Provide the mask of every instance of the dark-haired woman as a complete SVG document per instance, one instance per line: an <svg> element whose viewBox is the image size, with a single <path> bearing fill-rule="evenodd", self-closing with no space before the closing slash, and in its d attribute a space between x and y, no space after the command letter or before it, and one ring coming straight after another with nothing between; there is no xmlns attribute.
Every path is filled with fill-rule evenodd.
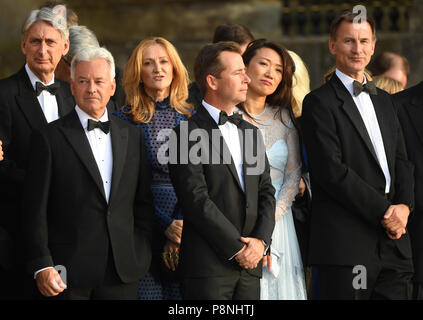
<svg viewBox="0 0 423 320"><path fill-rule="evenodd" d="M294 62L286 50L279 44L262 39L251 42L243 56L247 74L251 79L248 90L247 99L239 108L243 114L243 118L258 127L264 138L267 156L270 164L272 183L275 188L276 208L275 217L276 223L272 238L271 255L265 258L263 276L260 283L262 300L271 300L306 299L306 291L303 267L291 209L291 205L298 191L301 174L301 163L299 139L291 104L292 100L292 77L295 70Z"/></svg>

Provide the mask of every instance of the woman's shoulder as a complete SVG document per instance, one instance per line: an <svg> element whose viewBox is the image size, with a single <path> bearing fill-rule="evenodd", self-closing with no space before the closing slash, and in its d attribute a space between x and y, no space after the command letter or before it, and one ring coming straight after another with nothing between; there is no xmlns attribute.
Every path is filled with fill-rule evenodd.
<svg viewBox="0 0 423 320"><path fill-rule="evenodd" d="M283 119L287 121L288 123L288 120L291 124L292 121L291 117L291 113L289 109L287 108L283 108L281 112L282 114Z"/></svg>
<svg viewBox="0 0 423 320"><path fill-rule="evenodd" d="M282 108L280 111L280 116L276 114L279 110L279 108L270 106L271 107L267 108L274 118L278 118L281 119L282 117L282 122L289 128L295 127L294 126L294 124L292 120L292 116L290 110L287 108Z"/></svg>

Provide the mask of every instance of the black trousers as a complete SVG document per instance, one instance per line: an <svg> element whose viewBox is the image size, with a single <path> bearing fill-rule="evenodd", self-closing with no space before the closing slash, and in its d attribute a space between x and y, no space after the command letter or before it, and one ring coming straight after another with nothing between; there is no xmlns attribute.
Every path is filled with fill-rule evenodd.
<svg viewBox="0 0 423 320"><path fill-rule="evenodd" d="M112 285L102 285L92 288L72 288L66 289L52 300L136 300L137 296L137 292L139 281L133 283L125 284L124 283Z"/></svg>
<svg viewBox="0 0 423 320"><path fill-rule="evenodd" d="M35 285L33 275L29 275L24 267L23 262L20 266L16 266L9 270L4 270L0 267L0 300L32 300L36 299L38 290Z"/></svg>
<svg viewBox="0 0 423 320"><path fill-rule="evenodd" d="M423 300L423 284L418 282L414 282L413 285L413 300Z"/></svg>
<svg viewBox="0 0 423 320"><path fill-rule="evenodd" d="M413 267L411 259L406 259L400 254L393 241L386 240L379 243L378 251L375 256L374 261L365 265L361 266L317 265L320 288L320 299L325 300L408 300L412 299L413 286L412 285Z"/></svg>
<svg viewBox="0 0 423 320"><path fill-rule="evenodd" d="M182 281L182 296L184 300L260 300L260 278L250 275L246 270L242 270L220 277L196 278L184 278Z"/></svg>

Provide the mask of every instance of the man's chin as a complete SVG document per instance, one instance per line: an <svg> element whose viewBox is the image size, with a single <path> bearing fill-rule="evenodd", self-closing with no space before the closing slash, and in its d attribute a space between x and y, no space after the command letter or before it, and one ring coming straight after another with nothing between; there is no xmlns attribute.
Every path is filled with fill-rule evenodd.
<svg viewBox="0 0 423 320"><path fill-rule="evenodd" d="M40 63L42 64L28 65L31 70L32 71L36 74L50 74L54 72L54 68L51 67L51 64L46 64Z"/></svg>
<svg viewBox="0 0 423 320"><path fill-rule="evenodd" d="M101 110L105 111L103 110L107 107L101 107L98 103L94 104L89 104L84 102L84 104L82 105L78 104L79 108L81 109L88 114L95 114L102 111Z"/></svg>
<svg viewBox="0 0 423 320"><path fill-rule="evenodd" d="M242 102L245 102L247 98L247 93L244 94L246 95L242 94L239 98L238 101L236 104L238 104Z"/></svg>

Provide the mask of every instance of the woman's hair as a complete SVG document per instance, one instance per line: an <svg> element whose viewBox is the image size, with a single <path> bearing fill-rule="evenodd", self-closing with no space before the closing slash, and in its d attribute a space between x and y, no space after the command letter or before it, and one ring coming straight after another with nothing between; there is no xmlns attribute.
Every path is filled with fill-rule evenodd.
<svg viewBox="0 0 423 320"><path fill-rule="evenodd" d="M325 83L329 81L332 77L336 70L336 66L332 66L325 74L323 77L323 83Z"/></svg>
<svg viewBox="0 0 423 320"><path fill-rule="evenodd" d="M404 90L404 88L400 82L394 79L388 77L382 76L376 76L372 78L376 86L377 87L381 89L386 91L391 94L394 94L403 90Z"/></svg>
<svg viewBox="0 0 423 320"><path fill-rule="evenodd" d="M308 71L306 66L301 58L295 52L287 50L293 60L295 65L295 71L293 75L292 91L293 99L292 107L294 115L297 118L301 116L302 110L302 103L304 98L310 91L310 80Z"/></svg>
<svg viewBox="0 0 423 320"><path fill-rule="evenodd" d="M286 49L281 45L275 42L269 41L265 39L259 39L251 42L247 48L243 55L243 60L245 65L248 66L252 58L256 55L258 50L264 48L268 48L273 50L278 53L281 58L282 64L282 76L281 81L274 93L271 94L266 97L266 103L273 108L279 108L275 115L280 117L281 121L284 123L282 116L282 110L287 108L293 120L294 118L291 105L292 101L292 89L293 75L295 71L295 65L293 60ZM244 107L242 102L239 107L245 112L247 116L250 116Z"/></svg>
<svg viewBox="0 0 423 320"><path fill-rule="evenodd" d="M128 113L131 113L134 122L141 123L148 123L153 117L155 110L155 105L153 100L148 96L142 83L142 74L143 56L145 49L155 44L162 45L169 55L170 62L173 67L173 77L170 88L170 106L175 109L178 113L190 116L192 107L186 101L188 97L188 92L189 76L187 71L181 60L175 47L168 41L161 37L150 37L141 41L137 47L133 51L124 71L123 81L123 85L126 96L126 104L132 107Z"/></svg>

